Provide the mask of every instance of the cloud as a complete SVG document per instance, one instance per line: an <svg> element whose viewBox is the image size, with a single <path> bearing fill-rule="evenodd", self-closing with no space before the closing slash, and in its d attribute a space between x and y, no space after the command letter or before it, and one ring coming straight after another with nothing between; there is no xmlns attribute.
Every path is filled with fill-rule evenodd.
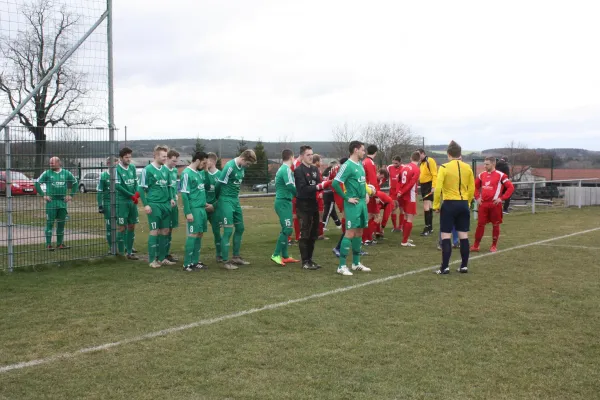
<svg viewBox="0 0 600 400"><path fill-rule="evenodd" d="M600 26L594 21L600 6L590 1L575 1L568 3L534 1L493 3L477 1L330 1L202 1L170 0L167 7L164 2L134 0L115 4L116 89L117 125L128 125L130 137L186 137L191 132L206 137L233 136L274 141L284 133L312 140L328 140L332 126L343 123L363 124L372 121L401 121L411 125L431 143L446 143L451 137L464 143L465 148L500 147L515 137L533 147L551 145L600 149L600 122L596 116L600 110L600 55L595 50L595 38L600 37Z"/></svg>

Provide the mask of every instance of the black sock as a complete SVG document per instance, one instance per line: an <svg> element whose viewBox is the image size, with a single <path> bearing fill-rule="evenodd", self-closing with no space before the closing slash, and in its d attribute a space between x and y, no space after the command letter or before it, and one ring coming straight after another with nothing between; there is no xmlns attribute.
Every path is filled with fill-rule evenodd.
<svg viewBox="0 0 600 400"><path fill-rule="evenodd" d="M344 237L344 234L342 234L336 247L336 250L340 251L338 250L340 250L342 241Z"/></svg>
<svg viewBox="0 0 600 400"><path fill-rule="evenodd" d="M469 240L468 238L466 239L460 239L460 250L462 261L461 267L467 267L470 253L470 247Z"/></svg>
<svg viewBox="0 0 600 400"><path fill-rule="evenodd" d="M303 265L307 262L309 261L309 246L308 239L301 238L299 241L299 248Z"/></svg>
<svg viewBox="0 0 600 400"><path fill-rule="evenodd" d="M452 251L452 243L451 239L442 239L442 264L441 269L447 269L449 266L449 262L451 257Z"/></svg>

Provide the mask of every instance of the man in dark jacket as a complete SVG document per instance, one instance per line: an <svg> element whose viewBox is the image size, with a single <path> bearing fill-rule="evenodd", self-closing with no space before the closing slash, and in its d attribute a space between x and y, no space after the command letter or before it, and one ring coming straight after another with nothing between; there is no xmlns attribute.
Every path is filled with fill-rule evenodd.
<svg viewBox="0 0 600 400"><path fill-rule="evenodd" d="M302 261L303 269L314 270L322 268L312 260L315 244L318 237L319 219L319 212L317 198L317 192L324 190L325 187L330 185L330 182L321 183L320 173L316 167L312 164L313 160L313 152L311 146L301 146L300 151L300 158L302 162L294 171L295 182L297 191L296 198L296 205L297 215L300 225L300 236L299 245Z"/></svg>
<svg viewBox="0 0 600 400"><path fill-rule="evenodd" d="M497 170L505 174L510 178L511 178L510 169L507 157L502 157L498 160L497 161L496 166L496 170ZM509 213L510 197L504 202L504 207L503 211L505 214Z"/></svg>

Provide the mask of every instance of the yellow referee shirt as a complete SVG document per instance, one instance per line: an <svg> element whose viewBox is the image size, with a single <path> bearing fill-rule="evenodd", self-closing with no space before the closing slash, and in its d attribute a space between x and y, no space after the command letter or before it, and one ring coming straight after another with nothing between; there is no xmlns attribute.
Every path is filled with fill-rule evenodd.
<svg viewBox="0 0 600 400"><path fill-rule="evenodd" d="M421 184L425 183L432 182L432 188L436 188L437 179L438 175L438 167L436 162L433 158L427 157L420 163L420 174L419 181Z"/></svg>
<svg viewBox="0 0 600 400"><path fill-rule="evenodd" d="M459 160L453 160L441 166L438 172L437 183L435 191L433 209L439 211L442 198L445 200L468 200L469 206L474 199L475 187L475 183L473 171L469 165Z"/></svg>

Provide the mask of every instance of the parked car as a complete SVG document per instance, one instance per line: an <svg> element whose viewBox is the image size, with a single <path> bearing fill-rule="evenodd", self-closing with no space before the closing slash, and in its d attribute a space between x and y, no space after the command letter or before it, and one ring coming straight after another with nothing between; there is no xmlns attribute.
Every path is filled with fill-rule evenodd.
<svg viewBox="0 0 600 400"><path fill-rule="evenodd" d="M37 191L35 188L33 180L29 178L21 172L15 171L11 171L11 176L12 184L11 193L13 196L20 195L36 195ZM6 196L6 179L5 172L1 170L0 175L0 193Z"/></svg>
<svg viewBox="0 0 600 400"><path fill-rule="evenodd" d="M267 184L257 184L253 185L252 189L253 191L274 193L275 191L275 180L273 180Z"/></svg>
<svg viewBox="0 0 600 400"><path fill-rule="evenodd" d="M97 187L101 176L101 172L95 171L91 171L83 174L83 175L79 183L79 193L93 192L97 191Z"/></svg>

